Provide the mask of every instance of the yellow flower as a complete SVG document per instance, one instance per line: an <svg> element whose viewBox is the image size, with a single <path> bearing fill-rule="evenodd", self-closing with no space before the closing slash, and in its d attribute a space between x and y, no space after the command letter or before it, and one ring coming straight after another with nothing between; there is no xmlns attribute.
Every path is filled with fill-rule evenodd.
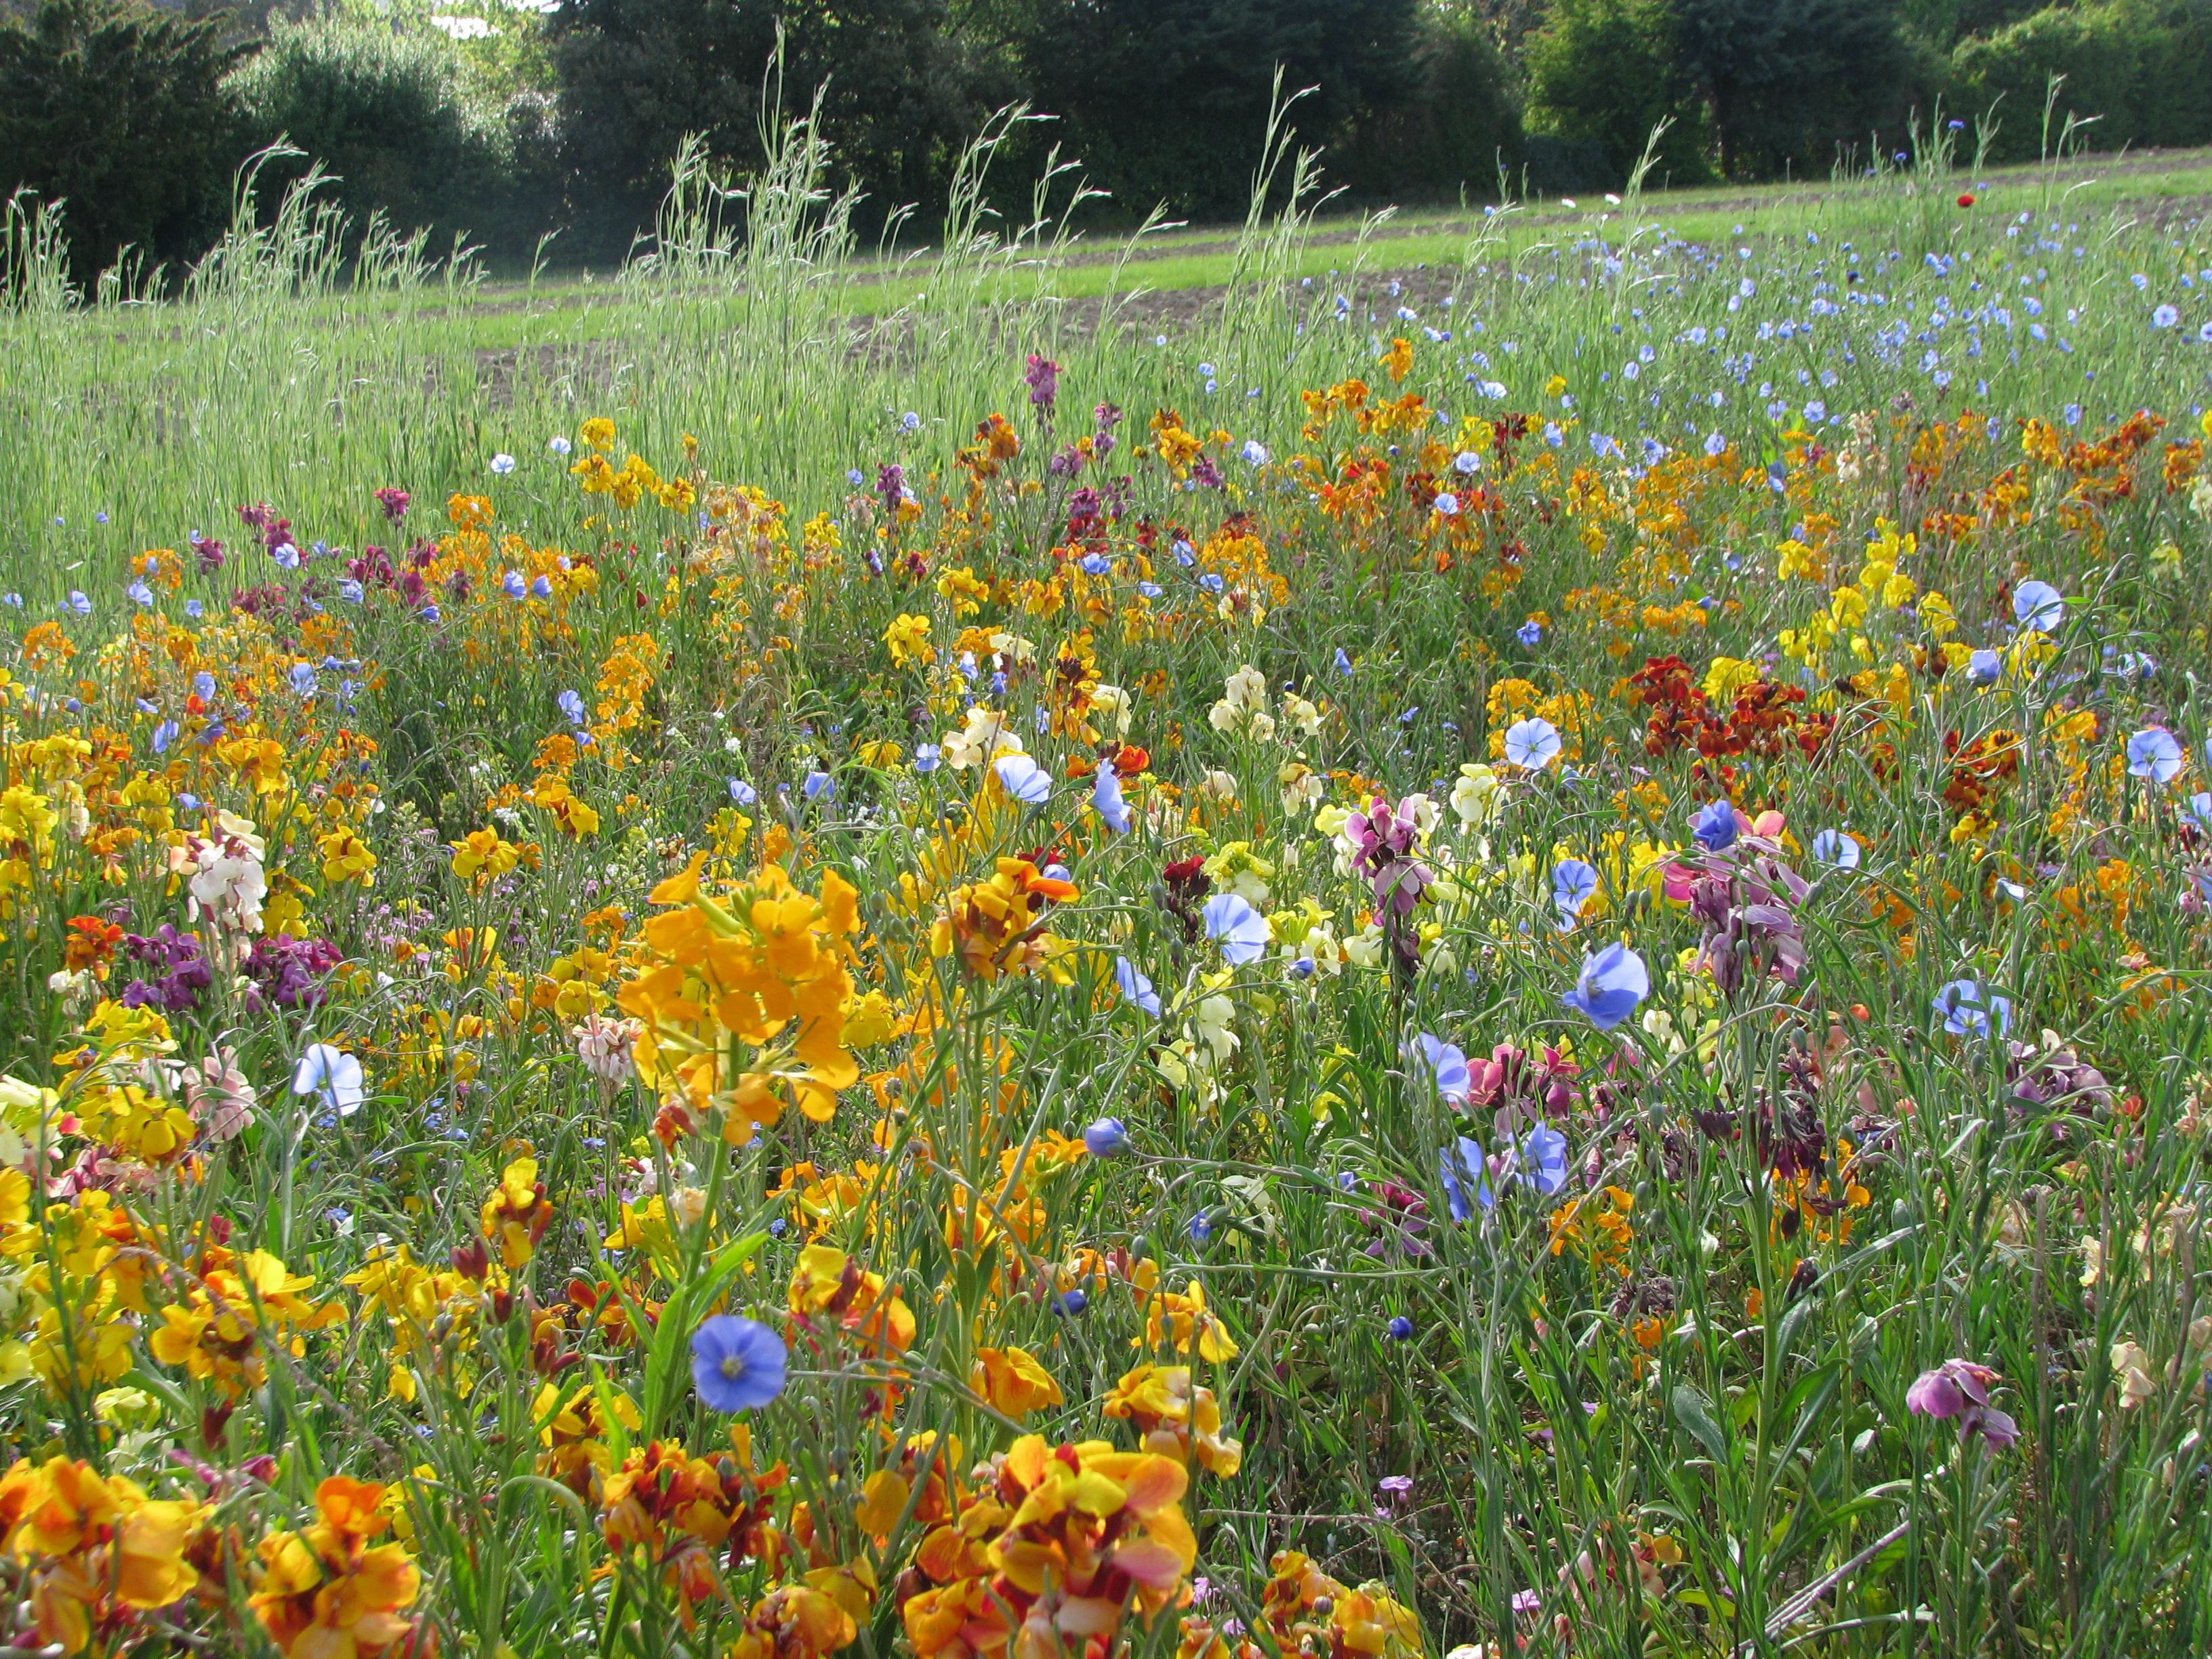
<svg viewBox="0 0 2212 1659"><path fill-rule="evenodd" d="M895 667L904 668L911 665L925 665L934 661L937 654L928 641L932 619L921 615L901 614L887 627L884 636Z"/></svg>
<svg viewBox="0 0 2212 1659"><path fill-rule="evenodd" d="M333 885L356 879L364 887L374 885L374 875L378 861L374 854L349 828L335 829L318 839L317 845L322 858L324 879Z"/></svg>
<svg viewBox="0 0 2212 1659"><path fill-rule="evenodd" d="M470 831L463 840L448 844L453 854L451 868L457 878L478 889L513 871L520 859L520 848L502 839L495 828Z"/></svg>
<svg viewBox="0 0 2212 1659"><path fill-rule="evenodd" d="M583 441L595 449L605 450L611 447L616 434L615 423L605 416L594 416L585 421L580 429L580 435Z"/></svg>

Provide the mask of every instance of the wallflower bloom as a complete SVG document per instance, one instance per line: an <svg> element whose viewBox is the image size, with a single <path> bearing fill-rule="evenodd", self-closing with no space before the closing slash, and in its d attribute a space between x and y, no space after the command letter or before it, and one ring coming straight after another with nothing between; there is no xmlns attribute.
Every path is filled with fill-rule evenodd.
<svg viewBox="0 0 2212 1659"><path fill-rule="evenodd" d="M1267 920L1240 896L1224 892L1207 899L1202 910L1206 935L1221 941L1224 958L1232 965L1244 965L1260 958L1270 939Z"/></svg>
<svg viewBox="0 0 2212 1659"><path fill-rule="evenodd" d="M720 1315L705 1319L691 1335L692 1375L699 1398L712 1410L732 1413L767 1405L782 1392L787 1376L787 1352L783 1340L765 1324L737 1316Z"/></svg>
<svg viewBox="0 0 2212 1659"><path fill-rule="evenodd" d="M2018 1426L2009 1415L1988 1405L1988 1387L1998 1380L1998 1373L1989 1367L1955 1358L1919 1376L1906 1391L1907 1411L1943 1419L1958 1419L1961 1441L1978 1433L1990 1448L2002 1449L2018 1440Z"/></svg>
<svg viewBox="0 0 2212 1659"><path fill-rule="evenodd" d="M1610 1030L1629 1018L1650 990L1648 969L1639 955L1622 943L1615 942L1601 951L1588 954L1575 987L1562 996L1564 1005L1583 1013L1599 1030Z"/></svg>
<svg viewBox="0 0 2212 1659"><path fill-rule="evenodd" d="M1516 723L1504 733L1504 757L1513 764L1530 770L1540 770L1548 767L1562 753L1563 744L1559 731L1550 721L1540 717L1528 717Z"/></svg>
<svg viewBox="0 0 2212 1659"><path fill-rule="evenodd" d="M2182 771L2184 758L2182 746L2172 732L2161 726L2149 726L2133 734L2126 740L2125 750L2129 775L2162 785L2170 781Z"/></svg>
<svg viewBox="0 0 2212 1659"><path fill-rule="evenodd" d="M404 1546L395 1542L371 1547L367 1543L392 1524L382 1486L332 1475L317 1487L318 1521L302 1531L275 1533L258 1544L263 1571L249 1605L276 1647L294 1659L332 1659L380 1654L412 1633L413 1626L398 1612L415 1601L421 1577Z"/></svg>

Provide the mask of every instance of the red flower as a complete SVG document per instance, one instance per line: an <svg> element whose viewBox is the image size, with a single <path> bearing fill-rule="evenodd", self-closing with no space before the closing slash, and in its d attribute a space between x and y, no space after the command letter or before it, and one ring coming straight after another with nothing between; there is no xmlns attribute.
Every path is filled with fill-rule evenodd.
<svg viewBox="0 0 2212 1659"><path fill-rule="evenodd" d="M1975 206L1976 198L1972 192L1963 192L1957 198L1957 205L1963 210Z"/></svg>

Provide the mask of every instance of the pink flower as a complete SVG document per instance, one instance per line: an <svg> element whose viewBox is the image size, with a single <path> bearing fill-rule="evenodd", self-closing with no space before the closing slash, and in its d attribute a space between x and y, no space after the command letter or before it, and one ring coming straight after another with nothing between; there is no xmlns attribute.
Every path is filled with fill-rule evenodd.
<svg viewBox="0 0 2212 1659"><path fill-rule="evenodd" d="M1961 1441L1978 1433L1990 1447L2001 1449L2015 1443L2019 1437L2018 1425L2009 1415L1988 1405L1988 1387L1999 1380L1999 1374L1990 1367L1955 1358L1919 1376L1906 1391L1907 1410L1940 1419L1959 1419Z"/></svg>

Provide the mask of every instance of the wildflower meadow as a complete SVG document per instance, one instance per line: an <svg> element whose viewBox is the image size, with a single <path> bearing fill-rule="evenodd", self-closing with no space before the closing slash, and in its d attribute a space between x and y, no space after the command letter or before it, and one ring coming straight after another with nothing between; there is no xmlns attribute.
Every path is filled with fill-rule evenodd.
<svg viewBox="0 0 2212 1659"><path fill-rule="evenodd" d="M373 228L356 258L309 179L270 227L247 212L173 297L68 286L47 212L9 218L0 465L0 1646L13 1653L755 1659L1498 1659L1498 1655L2201 1655L2212 1649L2207 1146L2212 1146L2212 246L2191 213L2078 204L2052 169L1982 169L1957 122L1865 176L1673 213L1658 197L1473 211L1450 257L1394 265L1385 221L1333 239L1305 163L1275 149L1207 291L1176 306L1062 230L1066 173L1017 222L988 213L979 143L930 252L864 259L800 121L738 200L680 170L658 238L581 298L492 288Z"/></svg>

